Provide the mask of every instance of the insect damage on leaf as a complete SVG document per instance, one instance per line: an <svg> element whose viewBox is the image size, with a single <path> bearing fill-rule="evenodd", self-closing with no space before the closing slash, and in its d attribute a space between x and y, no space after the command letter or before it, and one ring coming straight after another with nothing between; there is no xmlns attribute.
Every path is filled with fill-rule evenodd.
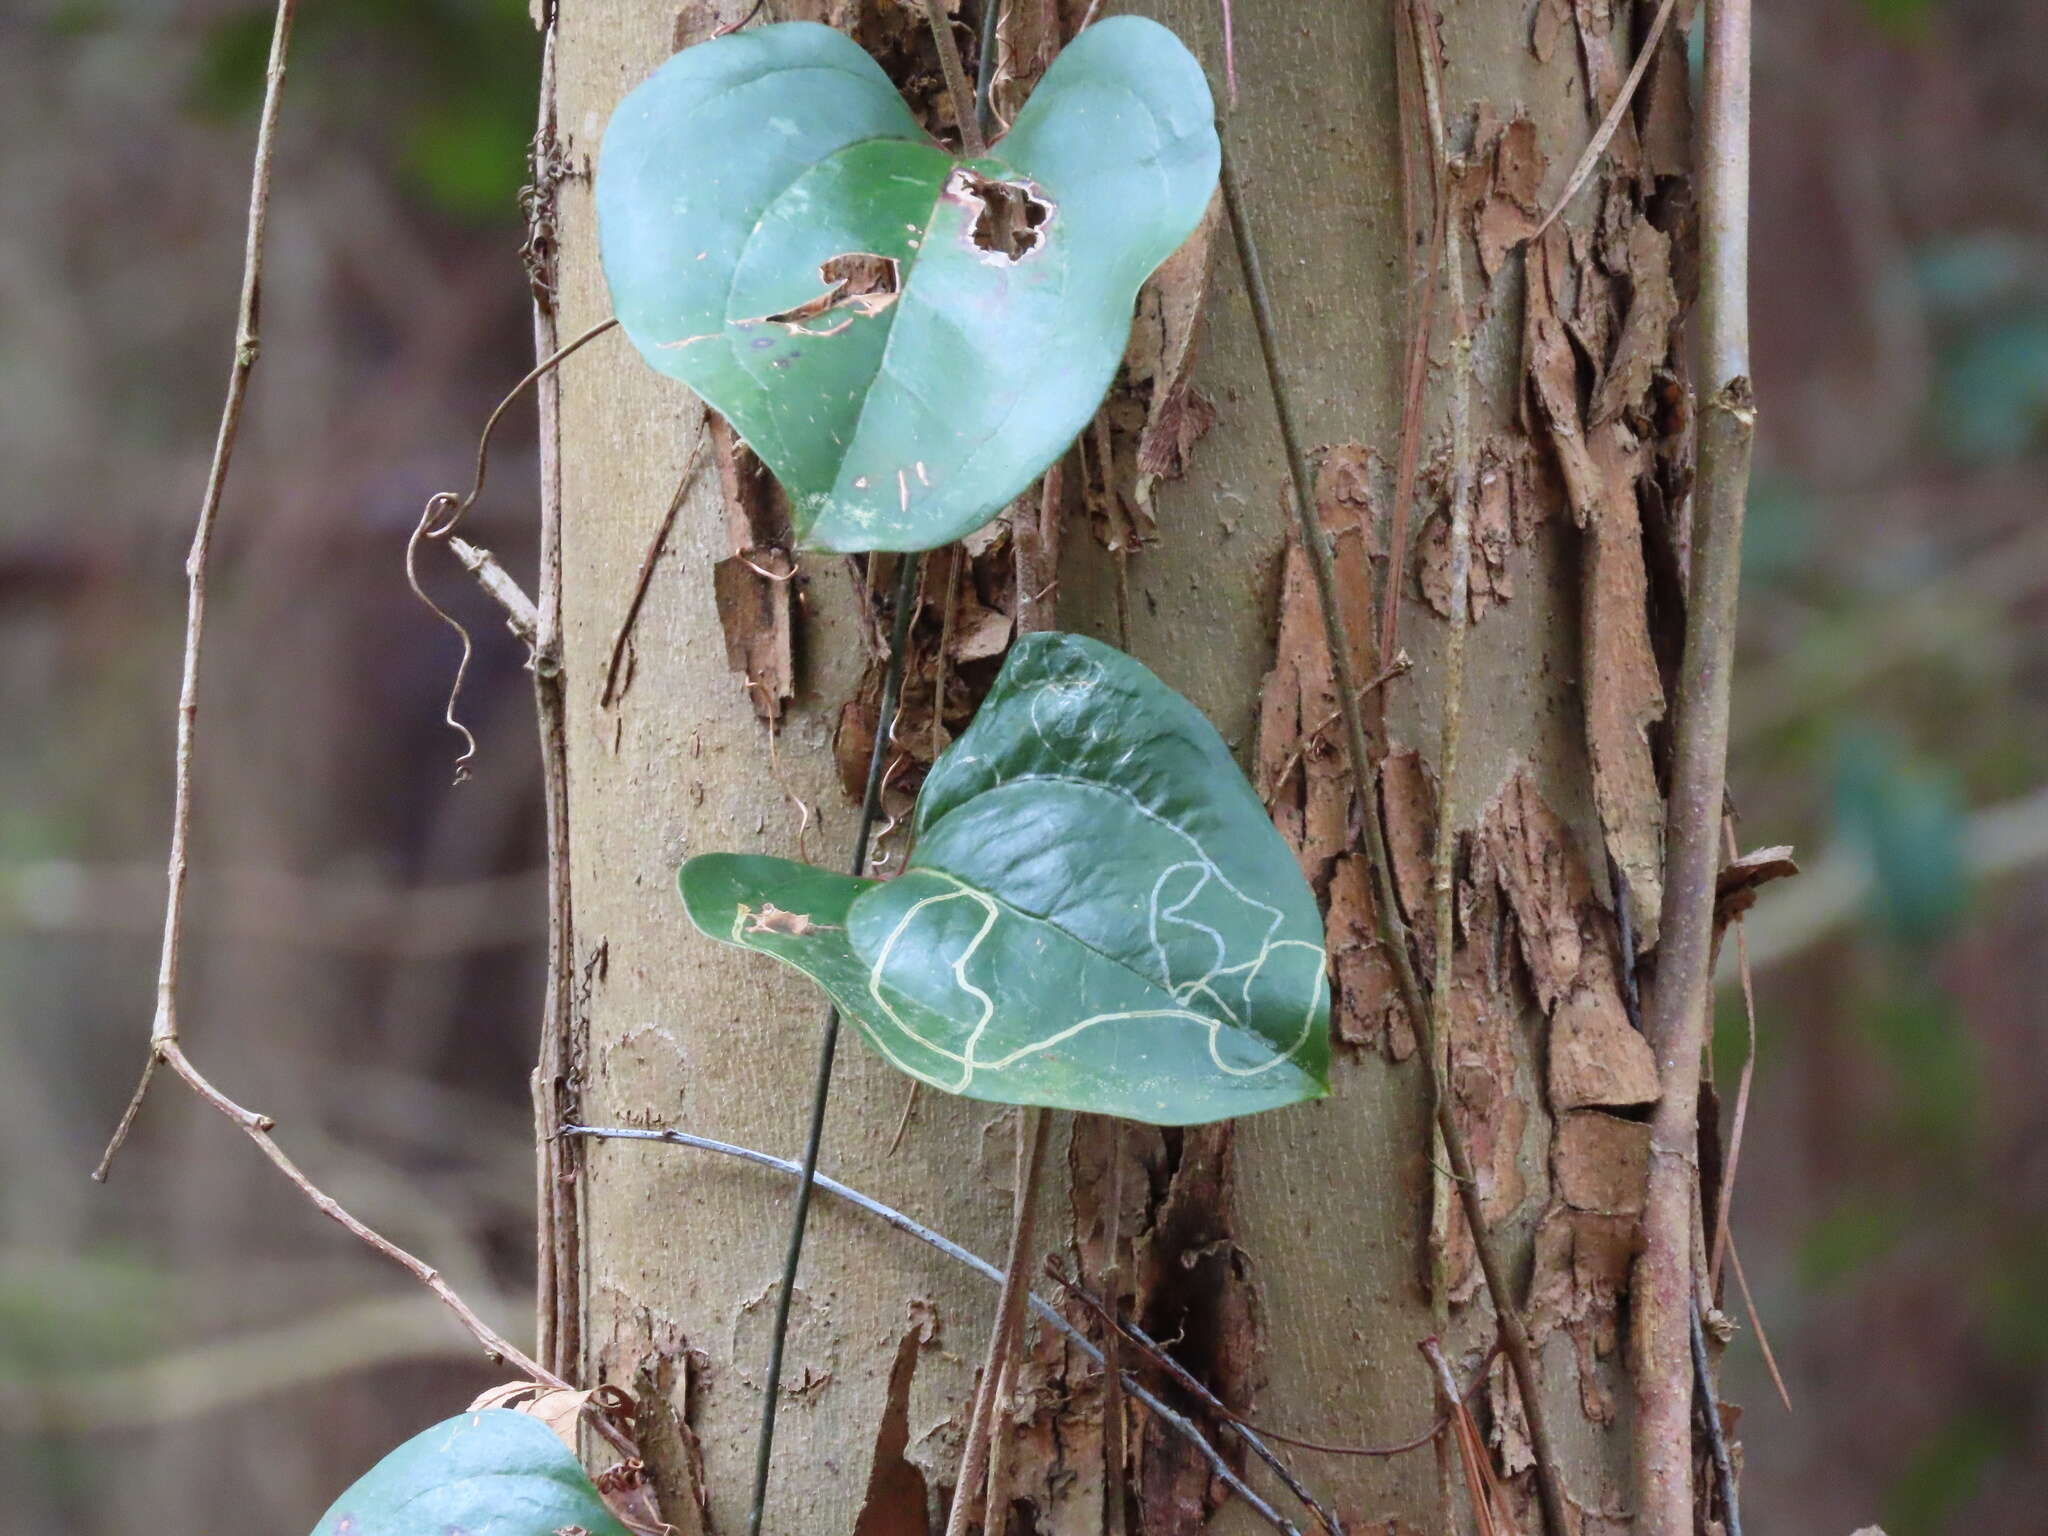
<svg viewBox="0 0 2048 1536"><path fill-rule="evenodd" d="M894 258L867 253L848 253L829 258L819 266L819 279L828 286L825 292L793 308L763 317L763 323L783 325L804 334L822 337L835 335L859 319L880 315L896 302L900 292L900 267ZM827 322L821 326L808 323L822 318Z"/></svg>
<svg viewBox="0 0 2048 1536"><path fill-rule="evenodd" d="M1081 636L1042 632L1019 640L971 727L936 761L918 796L913 847L902 873L886 881L855 878L777 858L699 854L679 872L683 899L700 932L797 966L822 985L869 1045L904 1073L962 1097L1114 1114L1164 1125L1193 1125L1318 1098L1327 1093L1329 999L1322 928L1311 892L1213 725L1132 658Z"/></svg>
<svg viewBox="0 0 2048 1536"><path fill-rule="evenodd" d="M941 192L942 197L958 203L975 215L969 236L972 246L1016 263L1041 246L1045 228L1053 221L1055 205L1028 181L1001 181L984 176L963 165L951 172Z"/></svg>

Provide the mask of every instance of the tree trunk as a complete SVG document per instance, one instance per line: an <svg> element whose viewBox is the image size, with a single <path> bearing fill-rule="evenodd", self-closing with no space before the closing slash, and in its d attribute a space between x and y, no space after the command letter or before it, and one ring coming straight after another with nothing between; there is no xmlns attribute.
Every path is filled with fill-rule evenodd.
<svg viewBox="0 0 2048 1536"><path fill-rule="evenodd" d="M1448 795L1458 854L1448 1079L1491 1229L1533 1331L1559 1473L1589 1532L1627 1523L1629 1398L1617 1323L1646 1157L1647 1050L1628 1027L1623 939L1655 911L1660 813L1650 752L1668 654L1651 643L1682 558L1683 371L1673 362L1686 210L1683 54L1653 68L1603 170L1542 247L1518 252L1627 71L1629 18L1591 1L1465 0L1441 24L1452 212L1446 257L1460 261L1471 335L1472 579L1462 741ZM1320 630L1289 539L1285 462L1240 268L1217 237L1194 383L1216 420L1152 492L1156 541L1134 500L1133 445L1168 393L1182 271L1154 299L1134 357L1158 370L1121 388L1087 455L1070 458L1057 622L1126 647L1202 708L1237 748L1331 910L1338 1058L1328 1101L1185 1134L1057 1116L1038 1236L1258 1423L1322 1441L1374 1445L1417 1437L1440 1411L1419 1341L1434 1333L1469 1380L1493 1342L1492 1310L1431 1138L1428 1081L1376 944ZM760 537L728 504L744 486L691 395L645 368L614 335L565 365L544 434L555 457L568 898L542 1118L670 1126L792 1157L800 1151L822 1001L801 977L697 936L674 891L682 859L720 849L843 861L854 824L833 741L876 656L859 580L840 559L805 554L793 592L795 687L774 737L728 654L712 571ZM1320 474L1367 677L1381 672L1369 586L1382 581L1403 418L1404 351L1431 284L1430 141L1405 9L1339 0L1235 0L1238 99L1225 128L1278 308L1278 354ZM555 1219L542 1257L557 1350L650 1398L643 1440L679 1530L741 1531L791 1180L679 1148L617 1142L550 1154ZM920 1531L951 1485L995 1288L859 1213L820 1197L802 1260L767 1530L804 1533ZM1137 1409L1106 1429L1102 1374L1033 1330L997 1455L1018 1531L1261 1529L1186 1448ZM1400 579L1399 645L1414 662L1373 696L1385 757L1383 814L1425 980L1445 665L1454 336L1465 326L1438 297ZM897 1140L909 1084L855 1043L841 1051L821 1168L999 1261L1010 1221L1013 1113L924 1091ZM551 98L563 174L542 182L559 252L551 324L564 341L609 313L597 260L588 174L611 106L671 51L745 15L750 1L559 0ZM1456 1457L1426 1448L1395 1458L1292 1452L1303 1480L1358 1530L1447 1531L1468 1517ZM918 8L892 0L786 0L769 11L849 26L924 107L936 98ZM1529 1532L1539 1529L1523 1417L1499 1360L1473 1403ZM1050 58L1049 28L1078 23L1080 0L1010 0L1009 62L1027 78ZM1205 0L1145 6L1196 48L1224 97L1219 8ZM634 619L635 581L679 499Z"/></svg>

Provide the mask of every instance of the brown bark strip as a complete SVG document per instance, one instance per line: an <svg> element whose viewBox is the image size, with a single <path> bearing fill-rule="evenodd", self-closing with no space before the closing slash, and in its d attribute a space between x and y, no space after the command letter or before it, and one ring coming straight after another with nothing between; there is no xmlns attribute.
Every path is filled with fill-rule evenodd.
<svg viewBox="0 0 2048 1536"><path fill-rule="evenodd" d="M1589 429L1579 399L1579 357L1561 313L1575 269L1563 230L1554 228L1529 247L1524 339L1525 419L1554 453L1575 520L1585 532L1582 631L1584 709L1595 796L1610 854L1626 879L1632 926L1642 948L1654 944L1661 898L1663 809L1648 730L1664 713L1663 689L1649 630L1649 594L1637 484L1647 474L1647 457L1628 421L1605 418ZM1637 306L1647 316L1607 379L1644 373L1642 333L1652 330L1660 314L1667 347L1673 312L1653 301L1670 293L1668 242L1653 230L1630 246L1646 263L1638 287L1657 291ZM1662 254L1662 282L1649 269Z"/></svg>
<svg viewBox="0 0 2048 1536"><path fill-rule="evenodd" d="M749 698L761 720L773 726L795 692L793 624L795 562L787 550L788 532L765 468L716 413L706 415L724 496L729 540L734 553L713 566L714 595L725 642L728 665L744 679Z"/></svg>

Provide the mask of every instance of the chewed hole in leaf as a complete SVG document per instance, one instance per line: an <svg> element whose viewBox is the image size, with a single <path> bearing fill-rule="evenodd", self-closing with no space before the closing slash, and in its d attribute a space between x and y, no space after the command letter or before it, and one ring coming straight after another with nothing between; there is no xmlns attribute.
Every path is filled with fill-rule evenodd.
<svg viewBox="0 0 2048 1536"><path fill-rule="evenodd" d="M995 254L1014 264L1042 245L1044 229L1054 214L1054 205L1028 182L994 180L963 166L955 169L945 184L943 195L965 206L976 213L969 239L977 249Z"/></svg>
<svg viewBox="0 0 2048 1536"><path fill-rule="evenodd" d="M900 264L893 258L856 251L834 256L821 263L818 275L827 288L823 293L791 309L762 317L765 323L783 325L818 337L836 334L858 319L881 314L894 304L900 292Z"/></svg>

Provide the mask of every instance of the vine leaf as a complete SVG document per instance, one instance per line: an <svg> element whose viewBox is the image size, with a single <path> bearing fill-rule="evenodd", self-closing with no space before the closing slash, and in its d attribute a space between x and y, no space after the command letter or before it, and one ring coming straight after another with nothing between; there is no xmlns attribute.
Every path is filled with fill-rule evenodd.
<svg viewBox="0 0 2048 1536"><path fill-rule="evenodd" d="M1219 160L1213 105L1200 67L1170 30L1140 17L1115 17L1090 27L1061 53L990 157L959 162L926 137L883 70L845 35L812 22L765 25L684 49L623 100L605 131L595 190L603 263L620 323L650 365L684 382L724 415L788 490L800 543L835 551L931 549L974 531L1026 488L1094 415L1126 348L1139 286L1194 230L1213 195Z"/></svg>
<svg viewBox="0 0 2048 1536"><path fill-rule="evenodd" d="M968 1098L1099 1112L1168 1125L1198 1124L1320 1097L1327 1093L1329 997L1320 917L1313 895L1221 738L1197 710L1132 658L1084 637L1049 632L1020 638L973 723L932 768L917 803L914 849L902 874L884 883L760 855L707 854L686 862L679 879L690 918L709 936L779 958L811 975L879 1054L913 1077Z"/></svg>
<svg viewBox="0 0 2048 1536"><path fill-rule="evenodd" d="M433 1536L453 1530L501 1536L550 1536L573 1527L594 1536L631 1536L607 1506L579 1463L548 1425L528 1414L501 1409L468 1412L434 1425L393 1450L340 1496L316 1525L312 1536Z"/></svg>

